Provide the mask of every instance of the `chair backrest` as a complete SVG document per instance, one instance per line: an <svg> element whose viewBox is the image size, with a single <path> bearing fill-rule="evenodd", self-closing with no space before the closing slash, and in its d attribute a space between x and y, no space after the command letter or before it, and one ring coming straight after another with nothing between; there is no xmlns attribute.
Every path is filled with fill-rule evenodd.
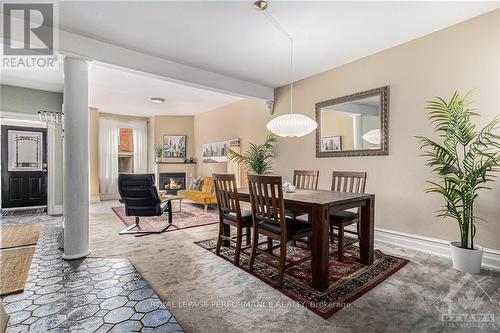
<svg viewBox="0 0 500 333"><path fill-rule="evenodd" d="M118 187L120 195L125 204L125 211L127 216L157 216L161 214L160 204L161 202L156 188L154 184L155 180L154 174L131 174L121 173L118 177Z"/></svg>
<svg viewBox="0 0 500 333"><path fill-rule="evenodd" d="M254 223L254 227L260 222L267 222L280 225L281 231L281 235L286 235L286 221L284 203L282 185L282 178L279 176L248 175L249 191Z"/></svg>
<svg viewBox="0 0 500 333"><path fill-rule="evenodd" d="M236 179L234 174L214 174L212 175L214 182L215 190L219 212L221 216L226 213L232 213L236 214L238 221L241 221L241 211L237 188L236 183Z"/></svg>
<svg viewBox="0 0 500 333"><path fill-rule="evenodd" d="M297 188L302 189L317 189L319 176L319 171L317 170L294 170L293 179L293 183Z"/></svg>
<svg viewBox="0 0 500 333"><path fill-rule="evenodd" d="M208 193L212 193L214 188L214 180L212 177L208 176L203 178L202 179L200 185L200 191L203 192Z"/></svg>
<svg viewBox="0 0 500 333"><path fill-rule="evenodd" d="M344 192L357 193L361 194L365 192L366 179L367 173L365 172L351 172L337 171L333 171L332 176L332 191L339 191Z"/></svg>

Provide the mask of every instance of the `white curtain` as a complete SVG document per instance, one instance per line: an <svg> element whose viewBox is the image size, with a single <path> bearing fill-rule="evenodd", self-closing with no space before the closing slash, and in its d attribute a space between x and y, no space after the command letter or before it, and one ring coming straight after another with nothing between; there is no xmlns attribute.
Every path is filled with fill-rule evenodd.
<svg viewBox="0 0 500 333"><path fill-rule="evenodd" d="M134 173L147 173L147 162L147 125L146 121L137 121L130 124L133 130L133 140L134 152L133 163Z"/></svg>
<svg viewBox="0 0 500 333"><path fill-rule="evenodd" d="M99 143L100 193L102 195L116 195L118 191L117 183L118 179L118 155L119 123L115 120L101 117L99 121Z"/></svg>

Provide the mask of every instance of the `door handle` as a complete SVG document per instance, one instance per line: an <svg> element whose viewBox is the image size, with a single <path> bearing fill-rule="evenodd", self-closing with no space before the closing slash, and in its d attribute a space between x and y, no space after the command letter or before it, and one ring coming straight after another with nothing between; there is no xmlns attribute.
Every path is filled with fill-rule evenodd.
<svg viewBox="0 0 500 333"><path fill-rule="evenodd" d="M47 174L47 169L48 171L47 167L47 163L43 163L42 166L42 172L46 174Z"/></svg>

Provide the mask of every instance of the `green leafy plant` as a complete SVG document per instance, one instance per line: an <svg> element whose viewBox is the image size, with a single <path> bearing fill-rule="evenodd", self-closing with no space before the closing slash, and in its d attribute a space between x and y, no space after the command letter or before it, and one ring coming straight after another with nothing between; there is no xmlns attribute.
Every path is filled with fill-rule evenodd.
<svg viewBox="0 0 500 333"><path fill-rule="evenodd" d="M161 157L163 152L163 146L160 144L156 145L154 147L155 156L157 157Z"/></svg>
<svg viewBox="0 0 500 333"><path fill-rule="evenodd" d="M451 217L457 221L460 229L461 241L461 248L474 249L474 238L476 234L476 221L483 219L474 215L474 204L480 189L491 189L483 185L496 179L494 173L499 172L500 160L500 136L495 133L499 126L500 120L498 116L491 122L479 131L476 130L476 125L472 122L472 118L479 115L470 108L469 93L462 97L456 91L448 103L438 96L432 101L427 102L428 118L435 126L435 131L440 137L440 143L423 136L417 137L427 151L422 155L428 158L428 165L439 175L439 181L427 181L432 185L426 192L438 193L443 196L445 203L443 209L439 210L437 217Z"/></svg>
<svg viewBox="0 0 500 333"><path fill-rule="evenodd" d="M263 144L259 145L250 142L250 147L246 153L240 154L228 148L228 155L229 159L237 163L243 163L252 174L265 175L270 174L272 167L271 160L274 156L272 148L277 142L277 137L271 133L266 136L266 140Z"/></svg>

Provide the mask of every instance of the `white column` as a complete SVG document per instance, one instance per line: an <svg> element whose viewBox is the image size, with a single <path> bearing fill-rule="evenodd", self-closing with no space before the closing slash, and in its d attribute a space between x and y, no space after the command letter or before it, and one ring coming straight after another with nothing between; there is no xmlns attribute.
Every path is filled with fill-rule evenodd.
<svg viewBox="0 0 500 333"><path fill-rule="evenodd" d="M363 137L362 120L362 115L360 114L355 114L352 116L353 126L353 131L354 149L362 149L363 147L363 140L362 135Z"/></svg>
<svg viewBox="0 0 500 333"><path fill-rule="evenodd" d="M88 100L88 62L83 59L66 56L64 60L64 89L63 93L65 142L64 149L65 154L64 173L64 259L75 259L84 257L89 254L89 207L88 203L89 197L88 124L88 115L89 111Z"/></svg>

